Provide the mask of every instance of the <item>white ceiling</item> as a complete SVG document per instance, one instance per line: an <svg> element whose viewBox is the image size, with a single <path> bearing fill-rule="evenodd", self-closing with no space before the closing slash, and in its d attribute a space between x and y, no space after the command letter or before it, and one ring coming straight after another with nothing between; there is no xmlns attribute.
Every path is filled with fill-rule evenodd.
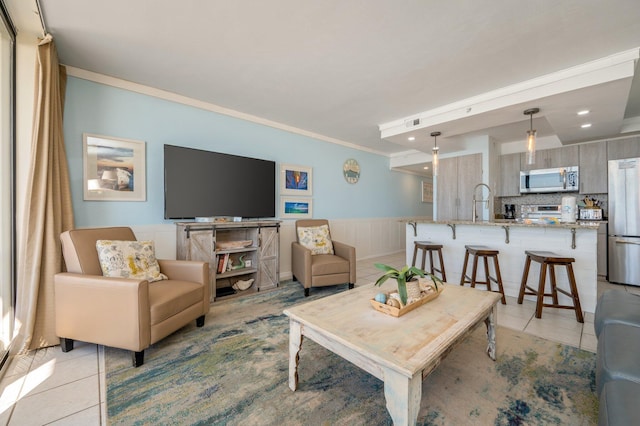
<svg viewBox="0 0 640 426"><path fill-rule="evenodd" d="M563 143L576 143L640 129L640 78L633 79L634 61L640 46L640 2L636 0L465 0L449 1L423 0L334 0L312 1L286 0L180 0L39 0L46 28L54 36L61 62L67 65L172 92L352 144L390 156L412 149L430 152L432 145L431 131L442 131L441 152L455 149L456 142L475 135L487 135L501 143L523 138L529 124L523 109L538 107L542 110L533 120L540 136L555 136ZM406 133L396 133L383 139L379 128L417 116L429 118L418 128L416 142L408 143ZM592 127L585 132L575 114L577 108L590 108ZM622 71L611 63L622 54L627 60ZM574 72L572 83L560 82L567 72ZM475 108L467 117L453 111ZM598 72L588 67L595 62L602 70Z"/></svg>

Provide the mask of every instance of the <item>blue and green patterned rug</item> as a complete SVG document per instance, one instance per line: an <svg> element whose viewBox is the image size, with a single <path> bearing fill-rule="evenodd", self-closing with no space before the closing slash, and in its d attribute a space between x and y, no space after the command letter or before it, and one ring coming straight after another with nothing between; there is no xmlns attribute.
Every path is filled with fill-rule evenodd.
<svg viewBox="0 0 640 426"><path fill-rule="evenodd" d="M145 350L145 365L132 369L130 352L105 347L107 416L110 425L147 425L151 424L206 425L391 425L391 420L386 410L382 382L308 339L303 344L299 368L299 389L293 393L288 387L288 318L281 313L285 307L346 290L346 286L312 289L310 298L304 299L302 286L296 282L284 282L277 290L216 303L212 308L203 328L195 328L195 322ZM486 340L484 327L479 327L469 338L456 347L441 364L423 383L423 395L418 421L419 425L588 425L597 423L597 400L595 396L595 354L504 328L498 327L498 361L493 363L485 354Z"/></svg>

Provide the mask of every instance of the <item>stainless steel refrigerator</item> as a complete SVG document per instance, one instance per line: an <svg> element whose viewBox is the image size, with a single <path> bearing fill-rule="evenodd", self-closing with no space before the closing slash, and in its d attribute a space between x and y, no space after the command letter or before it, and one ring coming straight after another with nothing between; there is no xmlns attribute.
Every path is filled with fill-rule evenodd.
<svg viewBox="0 0 640 426"><path fill-rule="evenodd" d="M609 209L608 242L608 278L610 282L640 286L640 158L608 161Z"/></svg>

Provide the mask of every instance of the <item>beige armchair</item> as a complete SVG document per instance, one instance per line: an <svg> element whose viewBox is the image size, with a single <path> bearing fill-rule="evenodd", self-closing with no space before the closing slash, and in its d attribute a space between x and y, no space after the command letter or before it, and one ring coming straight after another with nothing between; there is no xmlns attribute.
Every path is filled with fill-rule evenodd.
<svg viewBox="0 0 640 426"><path fill-rule="evenodd" d="M354 247L332 240L334 254L312 254L311 250L301 245L298 236L298 227L315 227L323 225L329 225L328 220L322 219L296 220L296 241L292 243L292 270L294 279L303 284L305 296L309 296L310 288L315 287L348 283L349 290L353 288L356 281L356 255Z"/></svg>
<svg viewBox="0 0 640 426"><path fill-rule="evenodd" d="M55 274L54 282L56 334L60 337L62 352L73 350L74 339L133 351L133 364L136 368L144 363L144 349L194 320L198 327L202 327L209 309L209 271L207 262L167 260L158 260L160 271L170 279L152 282L146 280L103 277L96 247L96 240L111 240L136 241L132 229L125 227L112 227L108 228L78 229L64 232L61 236L63 254L68 272Z"/></svg>

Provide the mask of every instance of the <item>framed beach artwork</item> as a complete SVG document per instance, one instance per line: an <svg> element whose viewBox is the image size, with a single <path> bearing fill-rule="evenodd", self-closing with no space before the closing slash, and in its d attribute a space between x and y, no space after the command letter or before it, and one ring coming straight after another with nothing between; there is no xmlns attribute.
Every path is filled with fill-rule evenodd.
<svg viewBox="0 0 640 426"><path fill-rule="evenodd" d="M280 197L281 200L280 205L280 218L291 219L295 219L312 218L312 212L313 202L311 198L284 197Z"/></svg>
<svg viewBox="0 0 640 426"><path fill-rule="evenodd" d="M281 164L280 167L281 174L280 179L280 195L308 196L312 195L312 168L308 167L286 164Z"/></svg>
<svg viewBox="0 0 640 426"><path fill-rule="evenodd" d="M90 134L83 134L83 188L84 200L93 201L146 201L145 142Z"/></svg>

